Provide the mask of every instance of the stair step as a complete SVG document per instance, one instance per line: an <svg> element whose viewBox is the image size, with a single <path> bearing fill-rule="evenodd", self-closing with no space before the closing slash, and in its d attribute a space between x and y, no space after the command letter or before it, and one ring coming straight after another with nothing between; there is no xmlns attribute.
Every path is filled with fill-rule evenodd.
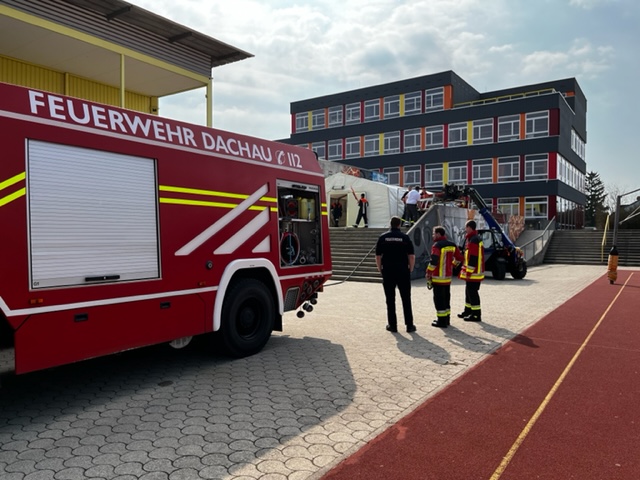
<svg viewBox="0 0 640 480"><path fill-rule="evenodd" d="M332 255L332 276L329 281L352 281L378 283L382 281L376 265L374 248L380 235L388 229L372 228L368 229L340 228L331 228L330 233L330 239Z"/></svg>
<svg viewBox="0 0 640 480"><path fill-rule="evenodd" d="M558 263L604 265L608 263L608 256L613 243L613 232L608 232L604 237L603 232L578 230L560 230L554 232L544 257L544 263ZM618 266L640 266L640 230L622 230L618 232L616 246L619 252L618 261ZM605 241L603 246L603 237Z"/></svg>

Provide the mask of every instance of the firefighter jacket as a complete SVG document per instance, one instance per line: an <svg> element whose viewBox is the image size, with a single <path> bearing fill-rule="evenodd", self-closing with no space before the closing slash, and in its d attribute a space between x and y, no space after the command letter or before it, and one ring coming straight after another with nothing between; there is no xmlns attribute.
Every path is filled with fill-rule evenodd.
<svg viewBox="0 0 640 480"><path fill-rule="evenodd" d="M359 212L359 213L363 215L367 215L368 201L366 198L362 198L358 200Z"/></svg>
<svg viewBox="0 0 640 480"><path fill-rule="evenodd" d="M466 281L477 282L481 282L484 278L484 249L482 239L477 231L473 231L466 235L465 241L464 260L463 267L460 274L460 278Z"/></svg>
<svg viewBox="0 0 640 480"><path fill-rule="evenodd" d="M432 283L436 285L450 285L453 273L453 268L458 265L463 261L463 257L457 246L452 242L445 238L433 243L431 251L431 255L430 262L427 268L427 273L431 278Z"/></svg>

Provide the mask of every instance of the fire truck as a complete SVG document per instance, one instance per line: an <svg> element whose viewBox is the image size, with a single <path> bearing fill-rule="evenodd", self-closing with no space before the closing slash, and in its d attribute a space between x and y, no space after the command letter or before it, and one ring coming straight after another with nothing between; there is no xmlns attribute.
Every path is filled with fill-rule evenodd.
<svg viewBox="0 0 640 480"><path fill-rule="evenodd" d="M14 371L19 374L164 342L179 348L196 335L212 333L211 349L221 344L232 357L252 356L263 348L274 330L281 331L283 313L302 308L309 312L331 271L327 208L323 174L315 156L310 150L18 86L0 83L0 124L2 151L0 158L0 218L4 228L0 243L0 346L13 351Z"/></svg>

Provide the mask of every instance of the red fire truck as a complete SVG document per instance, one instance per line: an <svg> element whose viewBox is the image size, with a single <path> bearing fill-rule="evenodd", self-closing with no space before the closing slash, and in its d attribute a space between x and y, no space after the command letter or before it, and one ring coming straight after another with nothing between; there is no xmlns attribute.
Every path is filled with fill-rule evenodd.
<svg viewBox="0 0 640 480"><path fill-rule="evenodd" d="M282 313L304 306L307 311L331 273L326 199L323 174L313 152L305 149L26 88L0 83L0 220L3 225L0 247L0 345L14 349L15 373L29 372L138 347L166 342L176 346L184 345L192 336L213 332L229 354L243 357L260 351L274 330L282 330Z"/></svg>

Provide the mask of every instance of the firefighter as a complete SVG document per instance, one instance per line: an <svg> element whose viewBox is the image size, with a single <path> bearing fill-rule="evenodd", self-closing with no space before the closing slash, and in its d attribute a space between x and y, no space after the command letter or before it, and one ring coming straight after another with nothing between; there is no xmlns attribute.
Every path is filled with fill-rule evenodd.
<svg viewBox="0 0 640 480"><path fill-rule="evenodd" d="M436 226L433 230L433 241L430 262L427 267L426 277L433 290L433 299L436 310L437 319L432 322L432 326L442 328L447 328L450 323L450 315L451 311L450 302L450 289L454 267L457 267L463 260L462 254L454 242L447 239L445 229L441 226Z"/></svg>
<svg viewBox="0 0 640 480"><path fill-rule="evenodd" d="M397 332L397 320L395 304L395 289L398 288L402 302L406 332L416 332L416 327L414 326L411 299L411 285L410 274L413 270L415 262L414 247L410 238L404 233L400 231L402 221L398 216L393 216L390 221L390 230L379 237L376 246L376 262L378 270L382 274L384 291L386 300L388 324L385 329L390 332Z"/></svg>
<svg viewBox="0 0 640 480"><path fill-rule="evenodd" d="M480 285L484 277L484 249L482 239L476 229L476 222L473 220L468 220L465 225L466 234L465 239L463 267L460 274L460 278L466 281L465 294L465 310L457 316L467 321L481 322L481 306L479 293Z"/></svg>
<svg viewBox="0 0 640 480"><path fill-rule="evenodd" d="M362 195L359 201L354 192L353 194L357 201L358 200L358 205L359 209L357 218L356 222L352 227L358 228L360 221L364 219L364 228L368 228L368 216L367 218L368 201L364 193L360 194Z"/></svg>
<svg viewBox="0 0 640 480"><path fill-rule="evenodd" d="M334 223L333 227L338 227L339 225L340 218L342 217L342 206L339 200L335 200L333 204L331 206L332 215Z"/></svg>

